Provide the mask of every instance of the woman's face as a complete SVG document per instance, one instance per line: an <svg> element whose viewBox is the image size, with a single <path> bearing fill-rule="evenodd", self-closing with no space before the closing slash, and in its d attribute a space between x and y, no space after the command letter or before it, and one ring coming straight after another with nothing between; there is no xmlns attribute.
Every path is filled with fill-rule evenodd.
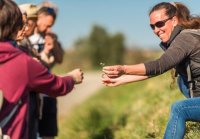
<svg viewBox="0 0 200 139"><path fill-rule="evenodd" d="M166 11L165 9L163 9L155 11L150 14L150 25L155 34L159 37L161 41L165 43L166 42L169 40L171 35L174 28L177 24L178 21L177 20L176 16L170 17L169 18L166 14L165 15Z"/></svg>
<svg viewBox="0 0 200 139"><path fill-rule="evenodd" d="M28 19L27 23L28 29L25 33L26 38L27 37L31 36L34 32L34 30L36 26L36 20L34 19Z"/></svg>
<svg viewBox="0 0 200 139"><path fill-rule="evenodd" d="M24 39L25 34L28 29L27 24L27 16L26 15L22 15L23 21L23 25L22 29L17 32L17 35L16 40L19 41Z"/></svg>

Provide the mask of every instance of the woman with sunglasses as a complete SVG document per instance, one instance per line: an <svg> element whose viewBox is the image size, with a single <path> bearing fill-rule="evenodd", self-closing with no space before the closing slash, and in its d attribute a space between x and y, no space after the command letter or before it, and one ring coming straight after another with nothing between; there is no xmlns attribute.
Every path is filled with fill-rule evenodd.
<svg viewBox="0 0 200 139"><path fill-rule="evenodd" d="M149 15L150 21L150 25L155 35L159 37L161 41L160 46L165 52L159 59L152 61L144 63L133 65L119 65L109 66L103 67L104 76L102 78L103 83L107 86L116 86L129 83L147 79L161 74L173 68L175 68L177 72L181 78L180 82L180 89L186 96L190 96L190 98L180 101L175 102L172 106L170 116L164 137L166 139L183 139L185 132L185 125L186 121L200 121L200 56L200 35L198 35L200 26L200 18L191 16L190 12L186 6L181 3L171 3L163 2L156 5L150 10ZM187 70L188 65L187 61L189 61L189 67L193 78L195 82L195 88L193 88L193 97L189 93L189 84L186 79L189 77L189 73L187 76Z"/></svg>

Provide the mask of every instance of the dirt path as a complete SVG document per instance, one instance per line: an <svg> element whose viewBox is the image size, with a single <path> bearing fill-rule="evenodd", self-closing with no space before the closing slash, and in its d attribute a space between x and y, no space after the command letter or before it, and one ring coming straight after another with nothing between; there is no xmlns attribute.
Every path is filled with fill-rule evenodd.
<svg viewBox="0 0 200 139"><path fill-rule="evenodd" d="M103 85L101 82L101 72L86 72L88 73L84 73L84 79L82 84L76 85L73 91L69 94L63 97L58 97L58 115L62 117L63 116L68 114L72 111L74 107L80 104L92 95L99 89L104 86Z"/></svg>

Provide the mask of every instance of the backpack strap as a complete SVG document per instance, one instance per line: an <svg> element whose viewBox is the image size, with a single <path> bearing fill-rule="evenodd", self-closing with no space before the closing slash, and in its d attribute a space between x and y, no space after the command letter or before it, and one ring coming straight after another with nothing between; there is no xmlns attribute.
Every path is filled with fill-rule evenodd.
<svg viewBox="0 0 200 139"><path fill-rule="evenodd" d="M0 92L0 112L3 104L3 93L1 89Z"/></svg>
<svg viewBox="0 0 200 139"><path fill-rule="evenodd" d="M193 88L195 87L195 82L192 78L192 76L190 66L190 61L188 61L187 64L187 69L186 67L187 75L188 83L189 87L190 97L193 98L194 96Z"/></svg>
<svg viewBox="0 0 200 139"><path fill-rule="evenodd" d="M12 110L5 118L0 121L0 128L3 128L12 118L16 112L19 107L22 103L21 99L20 99L17 104L16 104ZM0 109L2 107L3 101L3 93L1 89L0 91Z"/></svg>
<svg viewBox="0 0 200 139"><path fill-rule="evenodd" d="M9 117L4 118L1 122L0 120L0 139L11 139L8 135L4 135L2 131L2 127L4 127L10 120L18 108L20 104L18 103L12 111L8 116ZM0 90L0 112L3 104L3 92L4 91ZM22 102L20 101L19 101L20 103Z"/></svg>

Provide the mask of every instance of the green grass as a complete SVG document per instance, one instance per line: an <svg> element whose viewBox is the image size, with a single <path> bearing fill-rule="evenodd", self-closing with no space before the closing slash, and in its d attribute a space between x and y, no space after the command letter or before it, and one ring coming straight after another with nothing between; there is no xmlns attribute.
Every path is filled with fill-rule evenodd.
<svg viewBox="0 0 200 139"><path fill-rule="evenodd" d="M117 87L106 87L100 90L96 95L92 97L84 103L77 107L76 110L67 117L59 119L59 123L60 127L58 139L161 139L163 136L165 128L169 115L170 107L173 102L177 100L184 99L177 89L171 90L169 86L171 80L169 74L166 74L159 77L153 78L145 81L139 82ZM198 132L200 128L199 124L193 123L188 123L187 126L187 134L185 139L199 139L200 137Z"/></svg>

